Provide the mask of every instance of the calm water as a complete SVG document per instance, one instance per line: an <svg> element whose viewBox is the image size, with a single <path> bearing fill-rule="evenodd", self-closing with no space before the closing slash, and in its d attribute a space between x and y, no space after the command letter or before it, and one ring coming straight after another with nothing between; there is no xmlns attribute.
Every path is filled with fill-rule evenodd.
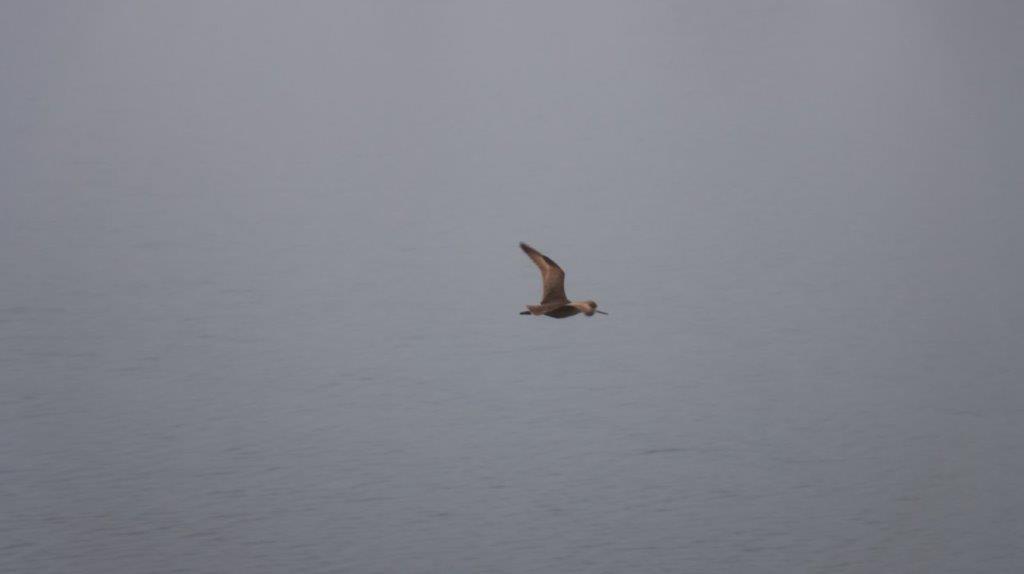
<svg viewBox="0 0 1024 574"><path fill-rule="evenodd" d="M1016 572L1024 562L1024 422L1024 305L1020 296L1021 136L1018 11L993 4L964 18L954 10L845 8L731 11L695 3L689 7L599 8L554 9L540 22L527 12L500 15L470 5L308 8L295 12L264 6L239 23L228 9L138 8L22 10L4 33L3 63L19 82L2 96L0 264L0 570L12 572ZM596 299L611 316L556 321L517 315L540 294L537 272L515 243L529 241L567 268L569 296Z"/></svg>
<svg viewBox="0 0 1024 574"><path fill-rule="evenodd" d="M168 228L136 234L111 227L67 244L67 264L11 281L2 311L4 387L0 422L3 468L2 566L11 571L358 571L620 572L625 571L1010 571L1021 559L1021 396L1020 326L978 296L966 308L947 305L950 290L892 270L852 287L836 280L842 269L768 259L724 277L703 266L675 266L583 246L551 252L568 268L571 294L587 287L612 315L561 321L520 317L515 313L539 291L533 268L512 241L474 246L439 240L432 246L387 241L362 254L254 233L256 245ZM649 272L649 299L631 296L635 273ZM749 284L747 274L770 275L773 280ZM477 262L490 278L470 275Z"/></svg>

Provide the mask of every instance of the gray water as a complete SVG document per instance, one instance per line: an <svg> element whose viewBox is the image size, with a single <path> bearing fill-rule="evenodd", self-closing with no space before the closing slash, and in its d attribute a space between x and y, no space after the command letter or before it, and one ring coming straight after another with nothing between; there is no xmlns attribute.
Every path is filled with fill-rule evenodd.
<svg viewBox="0 0 1024 574"><path fill-rule="evenodd" d="M1024 304L1022 300L1024 87L1021 5L1008 2L379 3L37 2L5 3L0 20L0 378L0 570L7 572L716 572L1018 572L1024 565L1024 390ZM557 320L517 315L540 295L539 274L515 244L528 240L567 269L569 296L595 299L611 315Z"/></svg>

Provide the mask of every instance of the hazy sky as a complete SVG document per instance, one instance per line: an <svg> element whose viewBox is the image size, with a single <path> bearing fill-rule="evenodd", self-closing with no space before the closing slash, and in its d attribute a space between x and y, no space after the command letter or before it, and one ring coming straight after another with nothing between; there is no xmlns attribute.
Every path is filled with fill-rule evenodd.
<svg viewBox="0 0 1024 574"><path fill-rule="evenodd" d="M860 275L871 262L900 260L961 284L971 276L986 295L1014 306L1020 241L1022 120L1021 7L1012 2L781 2L298 2L285 7L275 2L10 2L2 10L0 63L5 85L0 95L0 160L3 171L3 264L27 279L6 289L33 289L37 273L89 273L66 268L71 260L108 264L104 238L137 221L141 234L212 233L226 239L268 241L297 232L324 251L360 246L381 252L404 245L475 246L490 257L524 239L586 265L577 254L619 246L618 266L629 252L649 275L660 264L681 263L720 273L741 260L780 251L826 264L845 259Z"/></svg>
<svg viewBox="0 0 1024 574"><path fill-rule="evenodd" d="M623 308L647 297L719 302L738 289L807 292L807 305L903 308L915 300L929 329L954 329L961 320L1021 330L1020 267L1024 122L1021 8L1014 2L302 2L285 7L273 2L16 2L5 5L0 32L3 90L0 95L0 160L3 171L0 261L9 272L2 288L10 304L48 299L69 284L106 289L111 281L222 277L225 283L253 284L255 272L272 284L284 283L369 297L366 307L400 300L502 315L536 296L536 279L514 244L527 240L571 267L568 294ZM417 287L395 291L367 287L385 281ZM178 246L156 257L146 246ZM457 281L446 272L455 268L467 270Z"/></svg>

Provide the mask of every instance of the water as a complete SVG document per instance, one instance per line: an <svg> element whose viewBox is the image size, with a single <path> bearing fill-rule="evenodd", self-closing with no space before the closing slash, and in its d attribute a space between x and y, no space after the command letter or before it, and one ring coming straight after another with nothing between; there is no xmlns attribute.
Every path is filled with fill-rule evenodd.
<svg viewBox="0 0 1024 574"><path fill-rule="evenodd" d="M0 571L20 572L1012 572L1022 565L1024 312L1019 295L1021 119L1012 92L1013 16L990 6L969 23L943 9L922 29L916 11L845 7L740 13L693 4L688 10L602 6L587 14L593 29L571 28L577 13L560 7L539 23L526 12L505 15L535 43L521 45L497 16L480 8L348 7L342 19L327 5L295 12L264 6L241 27L224 8L195 19L184 9L112 6L106 10L24 11L1 41L38 51L3 59L21 82L2 99L4 187L0 212ZM611 316L555 320L517 315L540 295L539 276L516 242L529 241L565 267L569 297L596 299ZM562 45L559 32L568 26L581 46ZM879 35L865 55L860 37L868 29Z"/></svg>

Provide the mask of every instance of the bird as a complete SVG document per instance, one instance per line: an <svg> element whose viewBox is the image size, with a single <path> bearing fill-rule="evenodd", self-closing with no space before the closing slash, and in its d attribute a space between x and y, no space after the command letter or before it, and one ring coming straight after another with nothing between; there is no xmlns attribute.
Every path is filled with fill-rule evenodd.
<svg viewBox="0 0 1024 574"><path fill-rule="evenodd" d="M596 313L608 315L605 311L597 310L597 304L594 300L578 301L570 301L565 294L564 287L565 272L551 259L527 244L520 241L519 246L536 265L540 269L542 281L542 299L539 305L527 305L527 311L522 311L520 315L546 316L561 319L582 313L589 317Z"/></svg>

